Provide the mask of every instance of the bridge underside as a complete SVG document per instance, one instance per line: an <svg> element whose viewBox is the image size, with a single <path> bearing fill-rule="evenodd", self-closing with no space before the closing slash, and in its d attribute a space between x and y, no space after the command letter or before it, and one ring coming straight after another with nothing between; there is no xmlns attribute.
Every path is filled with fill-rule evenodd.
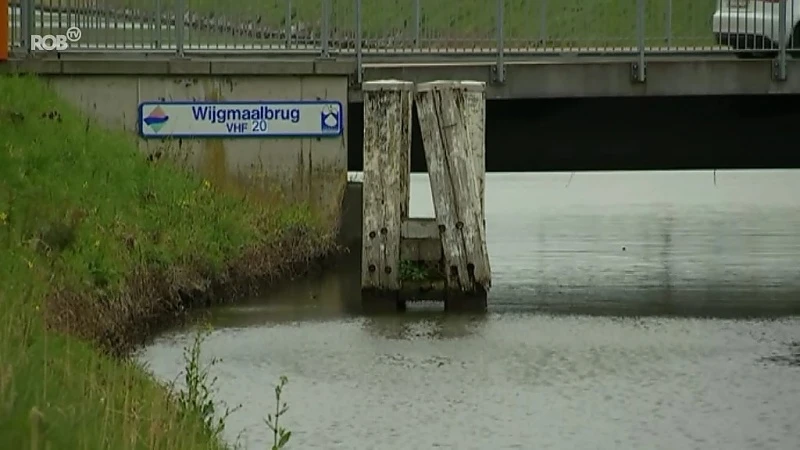
<svg viewBox="0 0 800 450"><path fill-rule="evenodd" d="M487 105L486 159L487 171L671 170L690 169L800 168L800 152L795 151L798 142L797 131L800 120L800 99L798 95L770 96L749 96L556 99L489 101ZM362 134L363 128L361 104L352 104L349 109L348 167L352 171L360 171L362 166ZM416 117L412 133L412 170L416 172L426 171L424 155Z"/></svg>

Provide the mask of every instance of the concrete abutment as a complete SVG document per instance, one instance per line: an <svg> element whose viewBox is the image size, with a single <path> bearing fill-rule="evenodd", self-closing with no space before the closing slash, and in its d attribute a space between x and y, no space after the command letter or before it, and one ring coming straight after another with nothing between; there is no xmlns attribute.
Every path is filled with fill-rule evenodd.
<svg viewBox="0 0 800 450"><path fill-rule="evenodd" d="M303 202L308 204L328 222L333 232L338 227L341 217L341 205L347 182L347 130L341 136L316 138L259 137L255 138L195 139L139 139L139 149L153 159L167 156L186 164L214 184L244 190L267 201ZM330 100L341 102L346 119L348 100L348 78L344 76L202 76L93 75L89 76L50 76L48 83L63 97L106 127L138 133L138 103L149 101L218 101L222 102L239 101L257 102L262 101Z"/></svg>

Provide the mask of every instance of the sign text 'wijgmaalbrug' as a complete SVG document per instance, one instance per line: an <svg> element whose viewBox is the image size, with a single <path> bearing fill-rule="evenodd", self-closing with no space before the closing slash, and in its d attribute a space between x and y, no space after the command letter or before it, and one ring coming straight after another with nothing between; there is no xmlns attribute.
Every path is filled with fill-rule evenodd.
<svg viewBox="0 0 800 450"><path fill-rule="evenodd" d="M343 131L343 109L340 102L332 101L311 101L279 102L144 102L139 105L139 129L142 137L153 138L179 137L184 138L281 137L316 137L339 136Z"/></svg>

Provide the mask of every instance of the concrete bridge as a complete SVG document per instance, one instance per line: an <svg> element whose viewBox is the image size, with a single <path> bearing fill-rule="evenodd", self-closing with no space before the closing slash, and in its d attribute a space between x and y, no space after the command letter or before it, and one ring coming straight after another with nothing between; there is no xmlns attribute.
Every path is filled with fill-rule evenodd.
<svg viewBox="0 0 800 450"><path fill-rule="evenodd" d="M552 3L544 0L478 2L480 7L462 2L434 5L424 0L383 2L379 0L322 0L313 7L291 1L224 5L196 0L111 0L105 3L94 0L0 0L0 10L8 12L8 30L0 33L0 47L10 48L10 62L3 65L2 71L27 71L53 76L161 76L165 77L294 76L347 76L348 100L360 101L362 81L399 78L417 83L442 79L467 79L486 82L488 99L521 99L607 97L788 94L800 92L800 61L788 56L800 52L800 27L793 39L794 22L800 22L800 11L770 5L770 23L766 22L767 13L747 19L747 10L735 10L734 21L724 22L714 12L717 5L729 12L726 1L701 5L683 0L631 0L630 5L608 0ZM66 34L70 27L81 31L67 49L47 51L33 45L31 36ZM724 35L755 41L748 48L736 48L720 43L708 21L712 16ZM781 32L772 30L776 18L781 18ZM743 54L762 58L742 59Z"/></svg>
<svg viewBox="0 0 800 450"><path fill-rule="evenodd" d="M0 67L3 72L29 72L49 76L79 77L102 76L153 77L251 77L256 76L343 77L348 87L348 101L361 102L360 80L402 79L419 83L443 79L466 79L486 82L488 100L513 99L727 95L753 95L792 94L800 92L800 60L788 60L786 79L777 79L773 73L774 61L767 59L744 60L718 55L696 56L663 56L647 58L647 77L641 81L636 79L635 64L626 56L600 56L568 57L550 56L515 58L504 63L505 78L498 80L496 63L490 58L473 55L432 57L411 55L388 58L378 56L365 58L360 65L353 56L344 55L328 58L263 53L255 51L249 55L233 52L216 51L179 58L174 55L105 51L73 53L32 57L14 57Z"/></svg>
<svg viewBox="0 0 800 450"><path fill-rule="evenodd" d="M44 76L63 96L106 126L136 132L141 127L136 106L151 101L298 101L332 100L342 104L346 125L342 134L330 138L182 139L180 143L194 166L211 176L280 187L287 197L335 209L345 190L347 170L361 170L363 118L361 85L368 80L399 79L418 83L443 79L471 80L487 83L486 171L508 171L800 167L800 156L783 148L796 140L793 132L800 117L793 94L800 93L800 62L789 55L799 41L746 49L764 51L761 57L742 59L742 50L716 44L707 22L715 7L682 0L633 0L636 10L614 6L623 2L600 0L549 4L547 0L519 0L525 11L507 10L507 3L499 0L493 18L467 1L430 7L424 0L384 3L378 0L322 0L322 9L305 10L289 1L285 10L275 10L276 2L224 4L191 0L160 1L162 10L152 10L152 0L109 1L77 0L66 2L52 0L0 0L0 11L8 12L7 30L0 30L0 49L9 48L7 61L0 61L0 73L30 72ZM37 50L29 37L34 34L62 34L78 26L83 35L62 51ZM413 170L424 170L419 131L413 131L411 161ZM155 153L165 145L161 140L141 139L142 152Z"/></svg>

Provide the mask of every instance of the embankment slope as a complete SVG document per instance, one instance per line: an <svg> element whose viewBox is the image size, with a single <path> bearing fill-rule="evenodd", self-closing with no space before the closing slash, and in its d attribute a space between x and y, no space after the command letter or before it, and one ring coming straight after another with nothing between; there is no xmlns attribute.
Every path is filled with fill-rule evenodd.
<svg viewBox="0 0 800 450"><path fill-rule="evenodd" d="M141 156L130 136L102 129L50 91L44 82L30 77L0 77L0 448L57 448L172 449L221 448L199 420L178 410L165 390L140 368L124 359L125 353L198 301L203 303L253 292L265 282L299 274L333 250L333 230L327 230L307 206L255 200L242 193L225 191L171 164L168 157L154 163Z"/></svg>

